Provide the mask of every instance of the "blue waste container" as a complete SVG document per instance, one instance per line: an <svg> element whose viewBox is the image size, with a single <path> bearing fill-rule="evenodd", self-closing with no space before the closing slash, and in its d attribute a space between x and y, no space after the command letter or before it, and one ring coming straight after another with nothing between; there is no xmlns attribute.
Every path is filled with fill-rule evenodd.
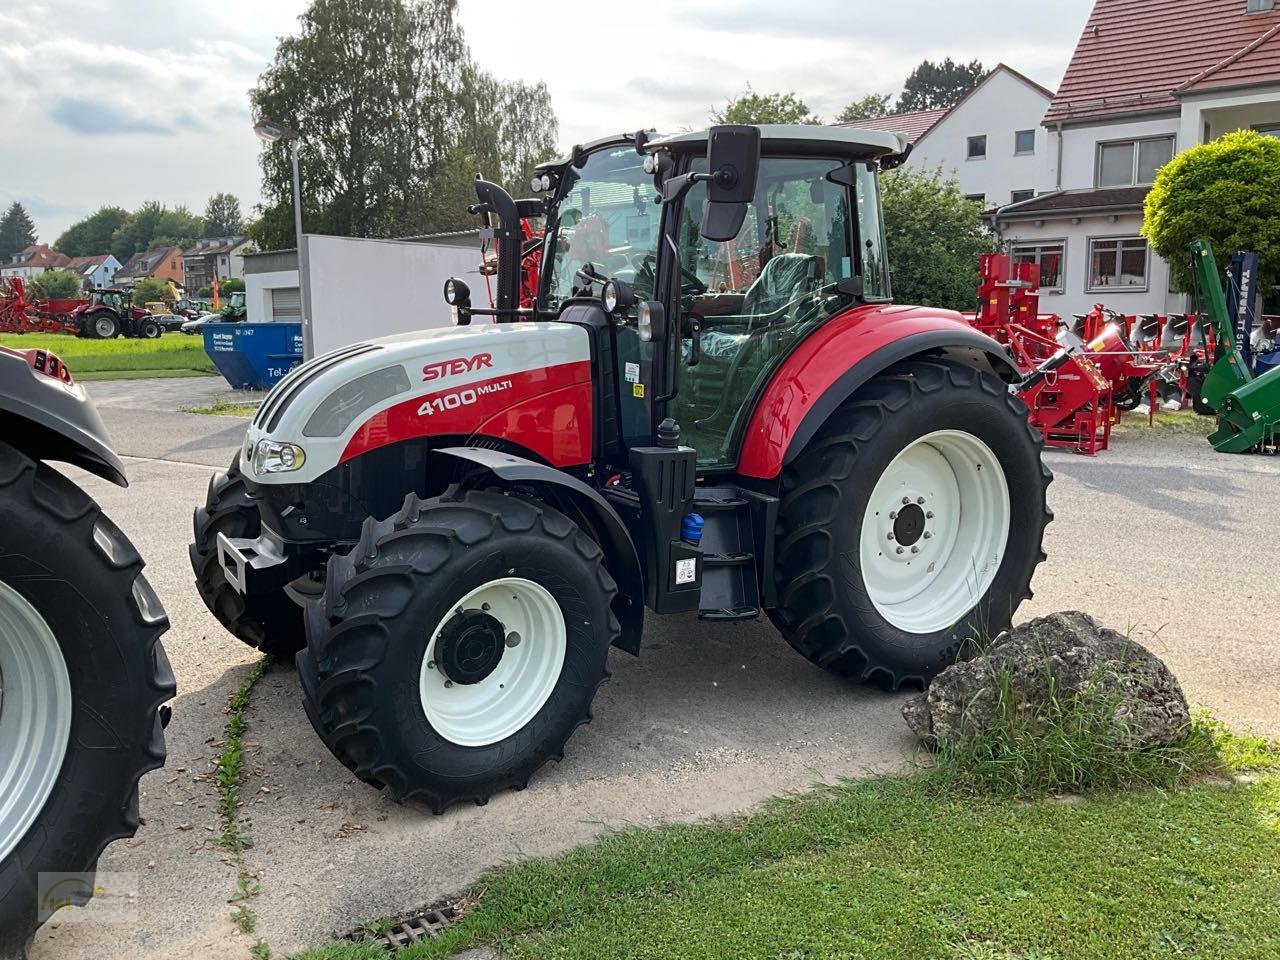
<svg viewBox="0 0 1280 960"><path fill-rule="evenodd" d="M240 322L236 323L208 323L202 329L205 351L219 371L233 388L267 389L277 382L302 360L301 323L276 322L256 323Z"/></svg>

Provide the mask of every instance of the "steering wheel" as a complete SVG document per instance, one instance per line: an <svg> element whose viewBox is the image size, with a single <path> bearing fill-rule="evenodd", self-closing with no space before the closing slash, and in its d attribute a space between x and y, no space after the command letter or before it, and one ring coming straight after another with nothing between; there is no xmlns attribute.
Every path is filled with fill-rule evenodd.
<svg viewBox="0 0 1280 960"><path fill-rule="evenodd" d="M682 280L681 291L682 295L697 297L707 292L709 286L699 278L695 271L681 263L680 270ZM643 275L651 279L654 273L654 267L655 255L651 252L643 255L635 266L638 278Z"/></svg>

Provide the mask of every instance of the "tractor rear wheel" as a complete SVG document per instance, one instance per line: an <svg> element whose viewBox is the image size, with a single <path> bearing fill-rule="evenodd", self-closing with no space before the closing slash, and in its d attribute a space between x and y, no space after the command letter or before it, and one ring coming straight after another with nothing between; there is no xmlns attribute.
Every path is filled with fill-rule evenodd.
<svg viewBox="0 0 1280 960"><path fill-rule="evenodd" d="M1008 627L1019 603L1030 597L1029 580L1044 555L1041 548L1044 526L1052 519L1044 493L1053 476L1040 460L1041 436L1028 425L1026 409L999 379L965 366L937 361L908 362L871 381L833 415L784 475L775 574L780 603L771 616L790 644L815 664L889 689L926 684L936 673Z"/></svg>
<svg viewBox="0 0 1280 960"><path fill-rule="evenodd" d="M465 799L482 805L498 790L523 787L547 760L561 758L569 736L591 718L590 707L600 684L607 678L607 653L621 629L610 607L617 590L598 545L565 516L535 499L472 491L457 499L408 497L400 513L381 522L367 521L358 544L349 554L330 558L324 597L308 608L308 649L298 657L308 714L335 756L365 782L385 787L398 799L422 802L437 813Z"/></svg>
<svg viewBox="0 0 1280 960"><path fill-rule="evenodd" d="M120 324L118 318L109 311L104 310L89 317L85 320L86 327L91 337L99 339L112 339L118 336L120 332Z"/></svg>
<svg viewBox="0 0 1280 960"><path fill-rule="evenodd" d="M143 562L127 539L84 492L59 473L0 442L0 958L19 957L50 902L84 903L94 892L94 872L99 855L110 841L133 835L139 824L138 787L140 776L165 762L163 703L175 695L174 678L159 638L169 625L160 602L142 574Z"/></svg>
<svg viewBox="0 0 1280 960"><path fill-rule="evenodd" d="M199 593L207 608L227 630L247 644L269 654L291 656L305 645L303 610L284 590L261 594L241 594L229 584L218 558L217 534L222 533L231 538L256 538L261 532L260 514L256 505L249 497L239 470L237 455L226 473L215 474L210 481L205 505L196 509L193 516L194 540L189 546L189 556Z"/></svg>

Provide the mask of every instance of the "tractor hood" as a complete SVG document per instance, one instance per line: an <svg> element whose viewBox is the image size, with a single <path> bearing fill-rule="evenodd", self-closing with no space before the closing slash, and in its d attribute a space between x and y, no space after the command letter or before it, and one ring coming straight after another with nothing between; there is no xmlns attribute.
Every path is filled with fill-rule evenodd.
<svg viewBox="0 0 1280 960"><path fill-rule="evenodd" d="M478 436L499 437L520 444L554 462L558 457L547 453L549 439L570 430L590 432L590 389L568 390L591 382L589 336L584 328L560 322L521 322L453 327L404 334L351 345L313 359L295 368L273 388L251 423L241 453L242 471L256 483L307 484L340 464L380 447L421 437L446 436L456 442Z"/></svg>

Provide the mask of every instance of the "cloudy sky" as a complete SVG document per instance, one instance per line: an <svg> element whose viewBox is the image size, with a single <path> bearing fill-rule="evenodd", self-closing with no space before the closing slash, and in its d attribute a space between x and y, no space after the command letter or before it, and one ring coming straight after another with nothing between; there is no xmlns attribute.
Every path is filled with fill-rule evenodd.
<svg viewBox="0 0 1280 960"><path fill-rule="evenodd" d="M649 1L632 5L571 0L461 0L463 23L476 60L501 78L545 79L552 93L564 146L608 132L645 126L667 129L704 124L709 111L749 83L758 91L795 90L822 116L832 116L849 100L870 92L897 92L907 72L923 58L1002 60L1048 86L1056 86L1091 7L1091 0L1041 0L1030 15L1023 0L928 2L924 0L742 0ZM29 0L0 5L0 96L7 141L0 153L0 205L19 199L35 219L41 241L52 242L71 222L107 203L133 208L149 198L201 212L210 193L226 190L238 195L246 211L259 201L258 142L252 135L246 92L270 61L278 37L292 32L307 0L219 0L214 4L149 0Z"/></svg>

